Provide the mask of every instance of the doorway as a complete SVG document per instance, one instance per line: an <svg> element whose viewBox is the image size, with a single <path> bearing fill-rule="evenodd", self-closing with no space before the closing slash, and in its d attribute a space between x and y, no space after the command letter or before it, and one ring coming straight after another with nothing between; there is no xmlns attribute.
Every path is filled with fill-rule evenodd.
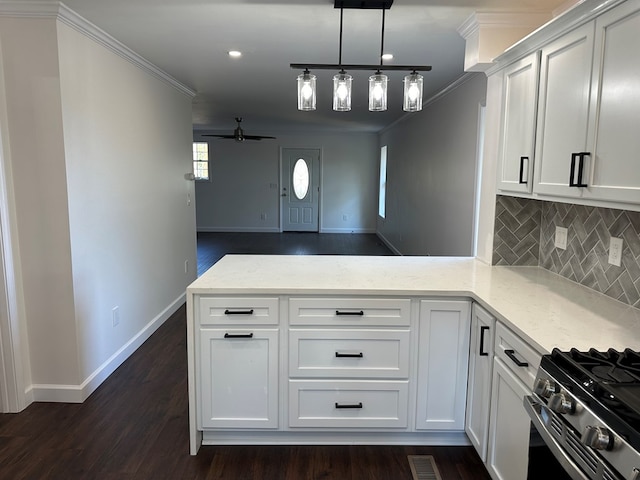
<svg viewBox="0 0 640 480"><path fill-rule="evenodd" d="M312 232L319 232L320 164L320 149L283 148L281 156L280 182L281 190L280 205L281 231Z"/></svg>

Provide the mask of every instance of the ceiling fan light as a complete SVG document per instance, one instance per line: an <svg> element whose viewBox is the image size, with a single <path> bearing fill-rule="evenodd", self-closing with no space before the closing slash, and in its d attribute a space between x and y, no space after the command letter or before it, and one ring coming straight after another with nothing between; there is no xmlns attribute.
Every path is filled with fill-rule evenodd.
<svg viewBox="0 0 640 480"><path fill-rule="evenodd" d="M423 76L414 72L411 74L404 77L404 83L403 110L409 112L416 112L422 110L423 96Z"/></svg>
<svg viewBox="0 0 640 480"><path fill-rule="evenodd" d="M352 78L351 75L343 73L338 73L333 78L333 111L351 111Z"/></svg>
<svg viewBox="0 0 640 480"><path fill-rule="evenodd" d="M387 110L387 91L388 77L383 74L377 73L369 77L369 111L383 111Z"/></svg>
<svg viewBox="0 0 640 480"><path fill-rule="evenodd" d="M297 77L297 92L298 110L305 111L311 111L316 110L316 76L311 74L307 71Z"/></svg>

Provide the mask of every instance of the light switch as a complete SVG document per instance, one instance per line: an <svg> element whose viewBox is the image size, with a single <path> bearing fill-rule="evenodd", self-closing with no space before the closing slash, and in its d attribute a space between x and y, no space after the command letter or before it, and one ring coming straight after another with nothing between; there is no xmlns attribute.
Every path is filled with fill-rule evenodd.
<svg viewBox="0 0 640 480"><path fill-rule="evenodd" d="M568 232L567 228L556 226L555 237L554 241L555 247L561 249L565 250L567 247L567 240Z"/></svg>

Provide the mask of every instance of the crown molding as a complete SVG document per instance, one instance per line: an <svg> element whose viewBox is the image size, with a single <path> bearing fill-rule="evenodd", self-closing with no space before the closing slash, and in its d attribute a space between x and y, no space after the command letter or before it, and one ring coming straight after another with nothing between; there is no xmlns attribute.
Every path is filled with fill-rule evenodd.
<svg viewBox="0 0 640 480"><path fill-rule="evenodd" d="M0 1L0 17L17 18L45 18L57 20L70 27L121 57L139 68L170 85L187 96L194 97L196 92L156 66L135 52L100 28L79 15L61 2L50 2L38 0L28 1L10 0L8 1Z"/></svg>
<svg viewBox="0 0 640 480"><path fill-rule="evenodd" d="M522 12L518 13L510 12L474 12L457 29L458 33L465 39L472 35L480 29L484 27L493 28L511 28L530 27L535 28L545 23L551 18L551 14L540 12Z"/></svg>

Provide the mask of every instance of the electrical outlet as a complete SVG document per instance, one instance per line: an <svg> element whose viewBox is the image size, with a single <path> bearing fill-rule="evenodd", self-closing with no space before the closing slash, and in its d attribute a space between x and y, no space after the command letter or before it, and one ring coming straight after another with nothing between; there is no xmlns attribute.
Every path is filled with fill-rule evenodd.
<svg viewBox="0 0 640 480"><path fill-rule="evenodd" d="M120 323L120 317L119 308L120 307L116 306L112 308L112 326L115 327Z"/></svg>
<svg viewBox="0 0 640 480"><path fill-rule="evenodd" d="M266 220L267 216L267 214L265 213L261 213L260 218L262 221Z"/></svg>
<svg viewBox="0 0 640 480"><path fill-rule="evenodd" d="M347 221L348 217L347 214L343 214L342 218L344 220L342 221Z"/></svg>
<svg viewBox="0 0 640 480"><path fill-rule="evenodd" d="M187 195L187 206L190 206L191 204L191 195L189 192Z"/></svg>
<svg viewBox="0 0 640 480"><path fill-rule="evenodd" d="M623 238L611 237L610 239L609 254L608 263L617 266L621 266L621 261L623 246Z"/></svg>
<svg viewBox="0 0 640 480"><path fill-rule="evenodd" d="M188 260L185 260L184 265L184 272L185 274L188 273L189 269Z"/></svg>
<svg viewBox="0 0 640 480"><path fill-rule="evenodd" d="M568 232L567 228L556 226L555 236L554 243L555 247L561 249L565 250L567 247L567 240Z"/></svg>

